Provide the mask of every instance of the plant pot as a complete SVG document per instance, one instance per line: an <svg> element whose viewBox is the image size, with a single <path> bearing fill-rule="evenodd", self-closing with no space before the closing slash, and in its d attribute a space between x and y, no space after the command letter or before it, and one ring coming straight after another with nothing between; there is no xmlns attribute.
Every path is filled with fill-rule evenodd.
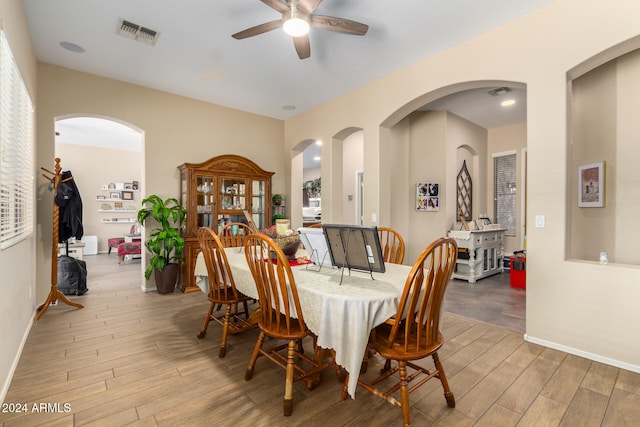
<svg viewBox="0 0 640 427"><path fill-rule="evenodd" d="M166 265L162 271L155 270L155 279L157 292L160 294L164 294L173 293L175 289L176 284L179 271L179 265L175 263L171 263Z"/></svg>

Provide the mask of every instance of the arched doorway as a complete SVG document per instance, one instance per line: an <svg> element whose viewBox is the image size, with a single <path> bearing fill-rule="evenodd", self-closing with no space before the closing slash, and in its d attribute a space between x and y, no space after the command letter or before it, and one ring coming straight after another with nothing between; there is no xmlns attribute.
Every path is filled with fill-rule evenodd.
<svg viewBox="0 0 640 427"><path fill-rule="evenodd" d="M132 228L136 229L136 214L141 202L144 185L144 132L132 125L111 117L100 117L77 114L56 118L55 155L61 158L61 164L64 170L71 170L83 200L83 219L85 252L88 256L109 253L108 240L113 237L129 235ZM113 263L117 265L117 254L112 251ZM141 262L128 259L124 262Z"/></svg>

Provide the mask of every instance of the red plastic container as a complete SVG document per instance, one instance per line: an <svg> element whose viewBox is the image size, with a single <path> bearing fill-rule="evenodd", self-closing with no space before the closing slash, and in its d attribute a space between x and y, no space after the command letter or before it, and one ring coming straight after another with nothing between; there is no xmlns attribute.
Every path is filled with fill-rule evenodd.
<svg viewBox="0 0 640 427"><path fill-rule="evenodd" d="M510 261L510 283L511 287L518 288L526 289L526 257L519 256L517 257L512 257Z"/></svg>

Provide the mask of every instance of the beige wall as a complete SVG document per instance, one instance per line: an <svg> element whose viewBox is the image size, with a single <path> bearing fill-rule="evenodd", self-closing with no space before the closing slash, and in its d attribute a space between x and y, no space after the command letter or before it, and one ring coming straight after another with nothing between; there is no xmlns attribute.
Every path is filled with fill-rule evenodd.
<svg viewBox="0 0 640 427"><path fill-rule="evenodd" d="M616 45L639 35L640 1L622 0L613 3L596 0L557 0L549 5L501 27L424 60L286 121L285 142L287 151L308 138L328 140L345 129L357 127L364 131L365 221L370 224L373 213L381 224L412 217L411 204L403 202L404 210L396 204L398 186L407 194L418 176L407 176L405 171L393 167L398 157L392 154L397 140L404 140L411 131L402 121L426 102L464 89L517 82L527 85L527 217L544 216L545 228L528 227L527 308L526 339L604 362L640 371L640 343L637 339L637 328L640 318L637 302L640 297L640 269L614 263L602 267L595 261L566 261L566 244L569 233L567 179L573 172L568 156L568 99L567 72ZM445 220L429 219L433 233L443 234L454 219L451 211ZM332 188L332 174L324 170L332 167L323 161L323 188ZM453 162L450 170L455 170L455 147L445 149L444 163ZM403 123L402 130L393 130L398 121ZM419 178L430 178L428 171ZM640 45L640 37L633 44ZM436 154L444 153L436 147Z"/></svg>
<svg viewBox="0 0 640 427"><path fill-rule="evenodd" d="M353 133L343 140L343 160L342 183L342 193L339 200L342 207L342 212L341 223L350 224L359 224L356 217L356 205L357 201L356 186L356 173L364 168L362 167L363 151L363 133L360 131ZM351 200L347 199L350 194L352 196Z"/></svg>
<svg viewBox="0 0 640 427"><path fill-rule="evenodd" d="M217 155L230 153L244 156L254 161L264 169L275 172L272 191L285 194L289 184L285 172L283 149L283 122L278 120L226 108L141 87L41 63L39 67L38 78L39 85L37 135L38 143L38 156L52 163L54 155L54 122L57 117L76 115L106 116L128 124L144 132L144 165L141 174L142 197L155 193L163 198L178 197L179 177L177 166L185 162L199 163ZM45 294L50 260L45 250L50 244L50 211L48 207L38 206L38 221L43 232L38 241L38 296ZM141 273L141 288L147 289L155 287L153 283L145 281Z"/></svg>
<svg viewBox="0 0 640 427"><path fill-rule="evenodd" d="M33 255L36 250L36 236L40 231L39 227L34 227L34 235L0 252L0 269L2 276L0 283L2 298L0 298L0 347L0 401L3 401L10 382L12 373L17 365L20 350L26 339L35 311L37 302L45 302L35 296L36 266L36 259ZM35 105L37 93L36 88L36 65L35 56L30 40L21 0L2 0L0 4L0 21L23 79ZM41 185L46 181L41 176L40 166L53 166L36 158L34 177L34 185L38 185L36 194L38 198L44 197L49 198L51 194ZM43 279L50 287L51 270ZM51 253L49 248L49 258Z"/></svg>
<svg viewBox="0 0 640 427"><path fill-rule="evenodd" d="M96 201L97 194L109 198L110 191L102 190L103 185L136 181L141 182L143 160L141 152L75 145L57 142L56 147L56 157L60 157L63 168L72 172L83 201L83 224L85 236L98 236L98 252L105 253L108 249L107 242L109 238L118 237L130 232L132 223L103 223L102 219L123 218L136 218L136 212L118 213L105 213L99 212L101 205L106 203L113 207L114 201ZM138 209L141 205L141 191L133 191L134 200L130 201L121 200L122 206L131 205Z"/></svg>

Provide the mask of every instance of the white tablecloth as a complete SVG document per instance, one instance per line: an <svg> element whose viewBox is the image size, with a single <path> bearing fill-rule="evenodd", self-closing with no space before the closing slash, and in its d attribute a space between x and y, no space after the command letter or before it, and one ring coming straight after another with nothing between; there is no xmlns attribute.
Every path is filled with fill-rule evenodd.
<svg viewBox="0 0 640 427"><path fill-rule="evenodd" d="M348 388L349 394L354 397L360 370L370 331L396 313L403 288L411 267L393 264L385 264L386 273L373 273L374 280L366 273L345 271L343 281L340 286L341 270L325 267L318 271L307 269L303 266L292 267L302 309L307 326L318 338L318 346L336 351L336 362L350 373ZM228 248L226 252L234 277L237 289L244 294L253 298L258 298L257 290L243 252L236 248ZM203 258L200 253L197 260L195 270L197 281L203 292L208 293L207 273Z"/></svg>

